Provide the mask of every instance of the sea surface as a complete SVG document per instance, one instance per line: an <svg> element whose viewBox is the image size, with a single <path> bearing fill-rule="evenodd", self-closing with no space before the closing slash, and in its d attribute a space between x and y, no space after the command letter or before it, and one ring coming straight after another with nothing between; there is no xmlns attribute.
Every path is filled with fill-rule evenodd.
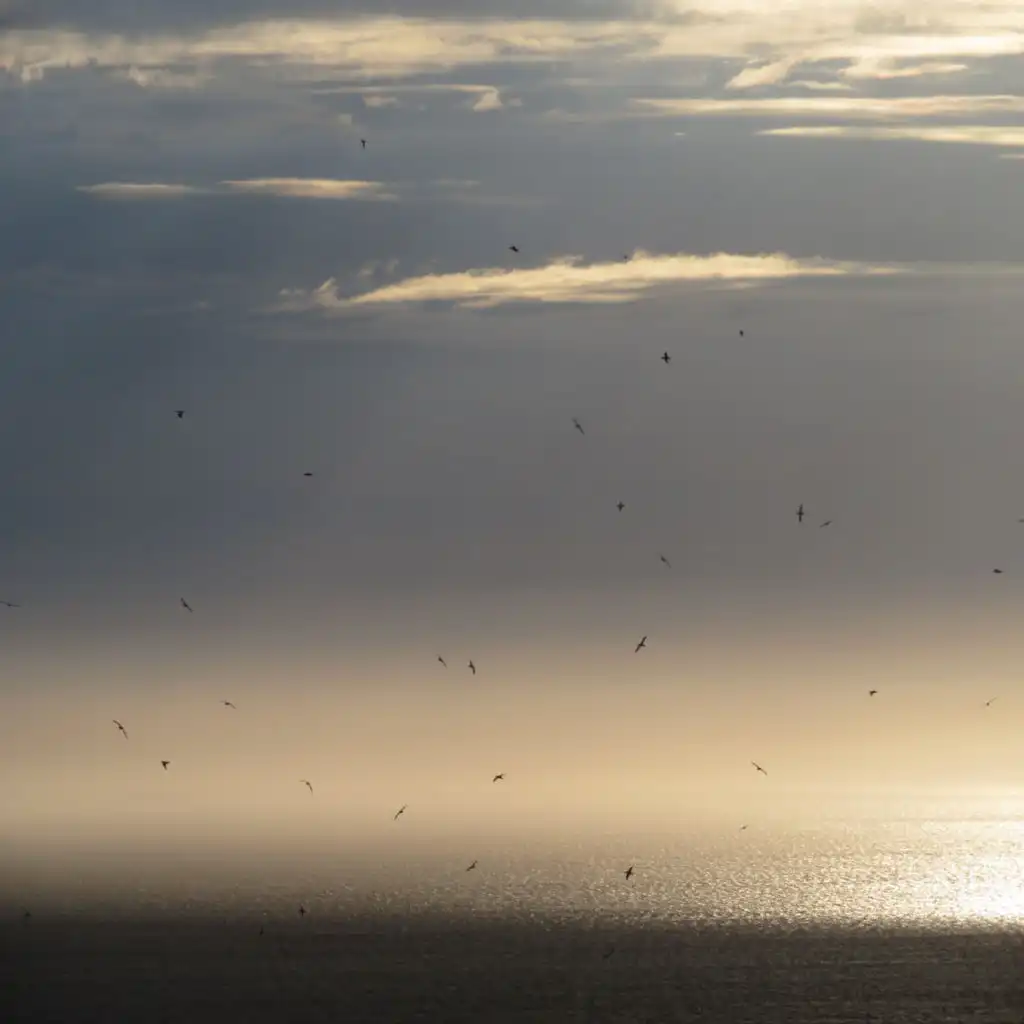
<svg viewBox="0 0 1024 1024"><path fill-rule="evenodd" d="M436 851L402 871L343 871L329 860L254 865L234 884L200 874L143 882L126 869L122 884L79 899L23 889L37 904L27 919L13 899L6 900L0 935L0 1021L138 1022L496 1022L821 1022L1024 1022L1024 827L1019 820L971 820L825 827L769 836L752 827L719 843L662 840L637 851L636 839L531 850Z"/></svg>

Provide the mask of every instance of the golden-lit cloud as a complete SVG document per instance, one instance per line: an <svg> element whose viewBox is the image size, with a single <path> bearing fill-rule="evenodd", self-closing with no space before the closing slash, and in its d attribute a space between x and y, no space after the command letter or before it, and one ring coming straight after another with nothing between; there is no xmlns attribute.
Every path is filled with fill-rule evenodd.
<svg viewBox="0 0 1024 1024"><path fill-rule="evenodd" d="M636 106L654 116L761 117L840 117L869 120L899 120L928 117L1016 113L1024 113L1024 96L1006 95L942 95L934 96L872 97L854 96L806 96L739 99L667 98L638 98L633 101Z"/></svg>
<svg viewBox="0 0 1024 1024"><path fill-rule="evenodd" d="M906 140L991 146L1024 146L1024 128L1007 126L963 125L929 126L921 125L911 125L896 127L872 126L831 125L827 126L800 126L763 130L756 134L766 136L829 138L851 138L877 140Z"/></svg>
<svg viewBox="0 0 1024 1024"><path fill-rule="evenodd" d="M345 200L370 200L391 201L397 199L397 195L380 182L370 181L303 178L264 178L260 179L227 180L220 183L230 190L246 193L287 197Z"/></svg>
<svg viewBox="0 0 1024 1024"><path fill-rule="evenodd" d="M887 58L876 57L864 59L842 70L842 76L848 79L862 79L885 80L920 77L932 75L945 75L958 74L969 69L968 64L947 62L926 62L921 64L901 66Z"/></svg>
<svg viewBox="0 0 1024 1024"><path fill-rule="evenodd" d="M203 192L204 190L183 184L169 183L106 182L91 185L77 186L77 190L103 198L120 199L172 199Z"/></svg>
<svg viewBox="0 0 1024 1024"><path fill-rule="evenodd" d="M758 283L787 278L857 276L901 273L899 268L871 264L795 258L782 253L747 255L720 253L709 255L674 254L660 255L639 250L628 260L584 265L580 257L565 257L535 268L489 268L412 277L370 291L343 296L334 277L314 289L284 289L276 311L340 313L362 308L444 301L465 309L487 309L514 303L622 303L635 301L658 290L675 286L724 282Z"/></svg>

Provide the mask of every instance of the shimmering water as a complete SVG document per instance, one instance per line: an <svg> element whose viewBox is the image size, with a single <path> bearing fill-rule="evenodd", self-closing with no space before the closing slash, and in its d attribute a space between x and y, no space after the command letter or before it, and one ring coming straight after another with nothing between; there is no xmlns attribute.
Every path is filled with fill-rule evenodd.
<svg viewBox="0 0 1024 1024"><path fill-rule="evenodd" d="M0 959L0 1019L71 1021L570 1021L857 1022L1024 1021L1024 827L1019 819L829 824L786 832L749 829L722 837L614 837L582 843L522 844L512 853L493 841L437 849L408 861L308 857L249 868L230 884L208 872L159 881L136 869L122 872L121 885L76 902L69 887L62 902L44 899L30 920L22 922L12 906L0 938L10 955ZM637 873L629 882L622 873L632 863Z"/></svg>

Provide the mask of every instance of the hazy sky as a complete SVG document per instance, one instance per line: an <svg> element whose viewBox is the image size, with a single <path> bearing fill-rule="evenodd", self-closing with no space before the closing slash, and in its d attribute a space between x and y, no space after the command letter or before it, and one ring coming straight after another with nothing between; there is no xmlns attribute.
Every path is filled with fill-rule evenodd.
<svg viewBox="0 0 1024 1024"><path fill-rule="evenodd" d="M926 792L1015 793L1024 783L1019 741L1024 555L1024 359L1020 346L1024 165L1024 9L1011 0L646 2L392 3L175 0L0 0L0 472L0 597L22 607L0 609L0 840L26 852L183 835L381 834L404 802L409 830L629 828L628 822L812 815L845 800Z"/></svg>

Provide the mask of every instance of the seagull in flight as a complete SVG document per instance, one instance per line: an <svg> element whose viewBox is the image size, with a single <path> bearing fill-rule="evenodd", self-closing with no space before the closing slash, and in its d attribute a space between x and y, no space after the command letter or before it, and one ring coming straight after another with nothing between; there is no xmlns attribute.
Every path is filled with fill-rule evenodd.
<svg viewBox="0 0 1024 1024"><path fill-rule="evenodd" d="M123 735L126 740L128 739L128 735L126 730L120 721L116 720L112 720L115 725L120 731Z"/></svg>
<svg viewBox="0 0 1024 1024"><path fill-rule="evenodd" d="M161 760L161 764L163 768L166 772L170 763L170 761L168 760Z"/></svg>
<svg viewBox="0 0 1024 1024"><path fill-rule="evenodd" d="M176 415L178 419L183 419L184 413L186 411L178 409L180 410L176 410Z"/></svg>
<svg viewBox="0 0 1024 1024"><path fill-rule="evenodd" d="M878 689L871 689L867 692L869 692L869 697L872 697L878 693Z"/></svg>
<svg viewBox="0 0 1024 1024"><path fill-rule="evenodd" d="M474 870L477 866L478 861L474 860L465 870L468 872Z"/></svg>
<svg viewBox="0 0 1024 1024"><path fill-rule="evenodd" d="M586 434L582 426L577 418L573 417L572 421L575 427L581 434Z"/></svg>
<svg viewBox="0 0 1024 1024"><path fill-rule="evenodd" d="M300 779L299 781L307 786L311 794L313 793L313 789L312 785L310 781L305 779Z"/></svg>
<svg viewBox="0 0 1024 1024"><path fill-rule="evenodd" d="M666 365L671 361L671 357L666 350L660 358Z"/></svg>
<svg viewBox="0 0 1024 1024"><path fill-rule="evenodd" d="M237 710L236 706L230 701L226 700L222 700L221 703L225 706Z"/></svg>
<svg viewBox="0 0 1024 1024"><path fill-rule="evenodd" d="M492 783L496 783L497 781L505 779L505 773L497 773L492 779Z"/></svg>
<svg viewBox="0 0 1024 1024"><path fill-rule="evenodd" d="M620 512L626 507L624 503L620 500L617 504L616 506L619 512Z"/></svg>
<svg viewBox="0 0 1024 1024"><path fill-rule="evenodd" d="M477 671L474 663L471 659L468 664L468 667L471 671L475 677Z"/></svg>
<svg viewBox="0 0 1024 1024"><path fill-rule="evenodd" d="M742 329L739 330L739 335L740 337L744 337L745 335L744 330Z"/></svg>
<svg viewBox="0 0 1024 1024"><path fill-rule="evenodd" d="M361 144L361 148L365 150L365 149L367 145L367 140L365 139L360 139Z"/></svg>
<svg viewBox="0 0 1024 1024"><path fill-rule="evenodd" d="M0 605L1 604L9 608L19 608L20 604L4 600L0 601Z"/></svg>
<svg viewBox="0 0 1024 1024"><path fill-rule="evenodd" d="M666 565L667 567L671 568L671 564L667 558L663 555L659 555L660 561Z"/></svg>
<svg viewBox="0 0 1024 1024"><path fill-rule="evenodd" d="M393 820L397 820L405 811L408 805L402 805L394 815Z"/></svg>
<svg viewBox="0 0 1024 1024"><path fill-rule="evenodd" d="M646 648L647 635L644 635L638 643L635 648L634 653L638 653L641 648Z"/></svg>
<svg viewBox="0 0 1024 1024"><path fill-rule="evenodd" d="M447 664L445 660L442 656L438 656L437 661L442 664L443 667L447 668Z"/></svg>
<svg viewBox="0 0 1024 1024"><path fill-rule="evenodd" d="M832 524L833 520L830 519L825 521L820 524L819 528L823 528L828 526Z"/></svg>
<svg viewBox="0 0 1024 1024"><path fill-rule="evenodd" d="M1003 570L997 568L992 570L994 574L1002 574Z"/></svg>
<svg viewBox="0 0 1024 1024"><path fill-rule="evenodd" d="M985 707L989 707L994 701L998 699L998 697L994 697L989 700L985 702Z"/></svg>
<svg viewBox="0 0 1024 1024"><path fill-rule="evenodd" d="M314 476L313 472L309 471L305 471L303 474L304 477L310 478Z"/></svg>
<svg viewBox="0 0 1024 1024"><path fill-rule="evenodd" d="M191 613L194 611L183 597L180 598L180 602L183 608L184 608Z"/></svg>
<svg viewBox="0 0 1024 1024"><path fill-rule="evenodd" d="M300 916L300 917L304 917L307 912L304 906L300 905L298 912Z"/></svg>
<svg viewBox="0 0 1024 1024"><path fill-rule="evenodd" d="M805 514L804 511L804 505L801 503L798 507L796 514L798 521L802 523Z"/></svg>
<svg viewBox="0 0 1024 1024"><path fill-rule="evenodd" d="M634 867L632 864L624 873L625 877L627 881L633 876L634 872Z"/></svg>
<svg viewBox="0 0 1024 1024"><path fill-rule="evenodd" d="M514 245L509 245L509 250L515 253L519 253L519 251L518 247Z"/></svg>
<svg viewBox="0 0 1024 1024"><path fill-rule="evenodd" d="M751 761L751 763L755 768L759 772L767 776L768 773L758 763Z"/></svg>
<svg viewBox="0 0 1024 1024"><path fill-rule="evenodd" d="M745 824L741 826L740 827L740 831L746 830L749 827L747 826L749 825Z"/></svg>

